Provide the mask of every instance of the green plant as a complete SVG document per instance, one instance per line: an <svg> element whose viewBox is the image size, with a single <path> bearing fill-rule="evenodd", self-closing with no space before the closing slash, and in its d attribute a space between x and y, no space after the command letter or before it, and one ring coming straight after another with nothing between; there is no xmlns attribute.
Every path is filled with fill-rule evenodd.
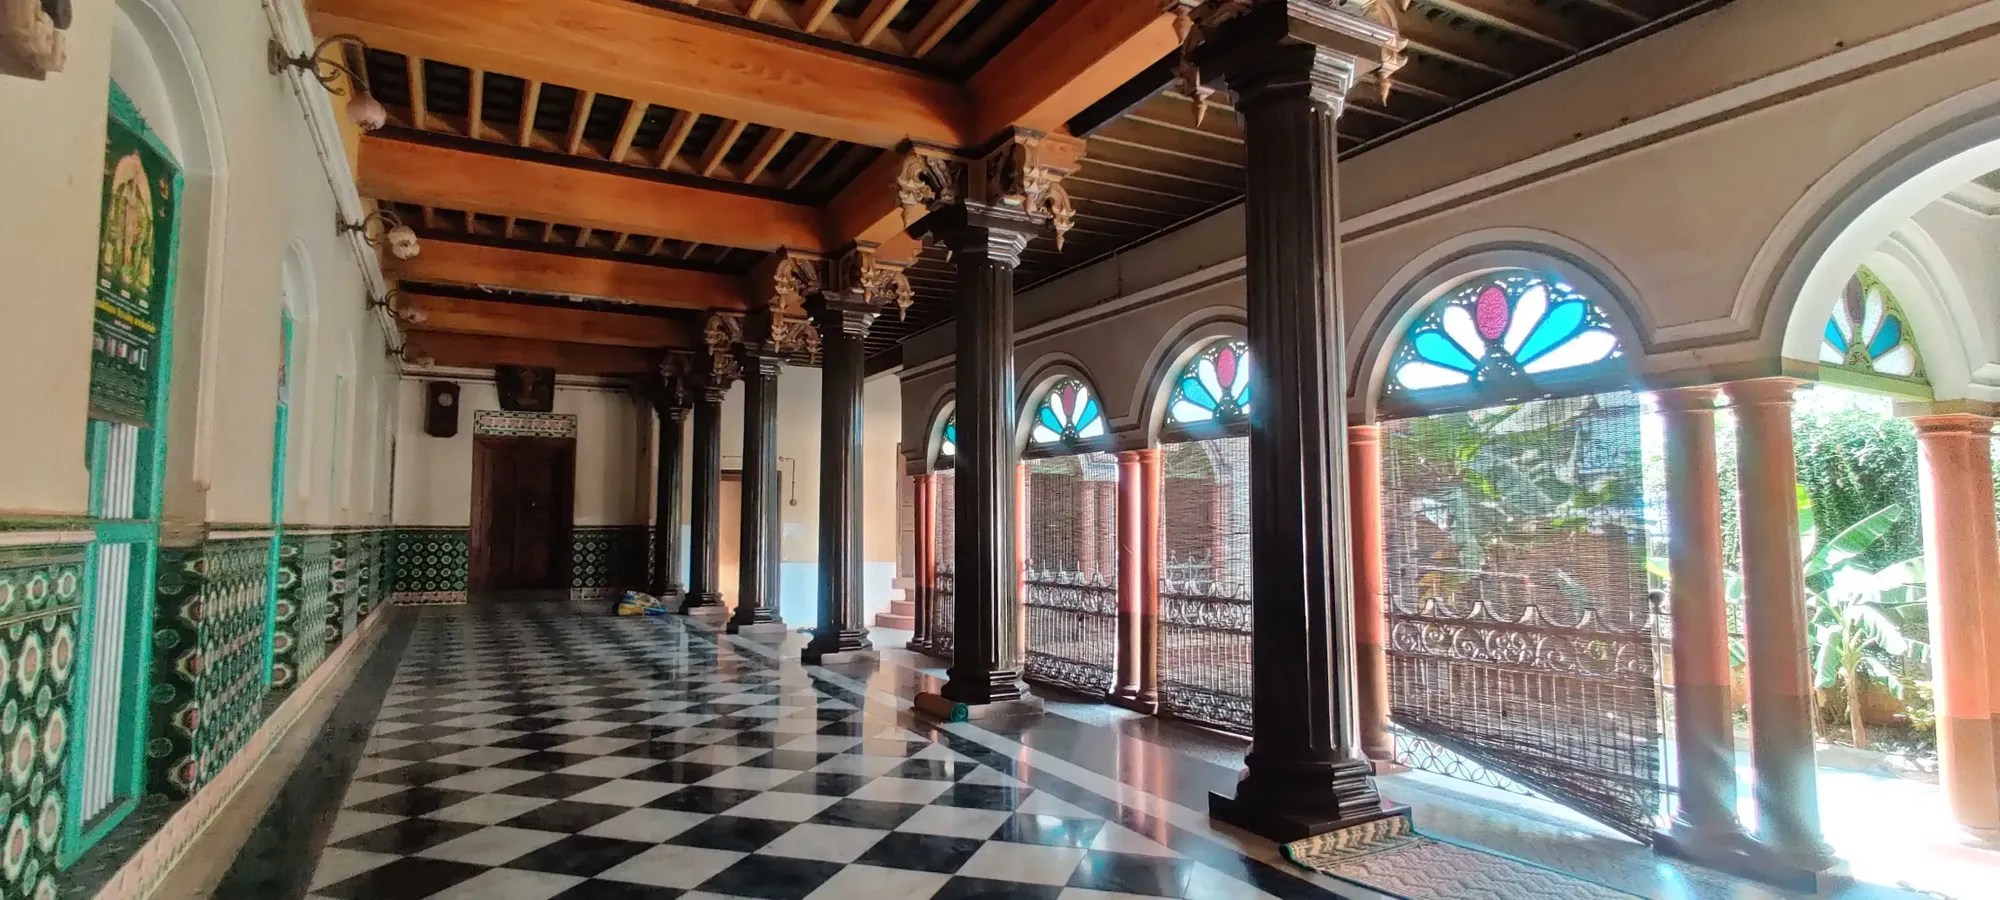
<svg viewBox="0 0 2000 900"><path fill-rule="evenodd" d="M1895 527L1903 514L1900 506L1883 507L1845 529L1808 557L1806 575L1823 576L1829 587L1807 592L1816 685L1824 689L1838 684L1845 693L1852 746L1868 747L1864 702L1864 678L1885 684L1898 699L1905 695L1899 668L1903 659L1928 660L1928 644L1905 636L1905 627L1922 612L1924 583L1923 557L1907 558L1873 570L1861 563L1861 557Z"/></svg>

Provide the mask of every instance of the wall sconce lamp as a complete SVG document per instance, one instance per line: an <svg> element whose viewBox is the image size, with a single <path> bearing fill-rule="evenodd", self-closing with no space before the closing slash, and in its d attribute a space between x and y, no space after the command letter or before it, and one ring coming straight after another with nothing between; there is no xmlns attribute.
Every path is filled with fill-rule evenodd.
<svg viewBox="0 0 2000 900"><path fill-rule="evenodd" d="M326 58L326 51L335 46L353 46L365 54L367 46L358 36L351 34L338 34L321 41L310 53L296 57L289 57L276 39L269 42L269 66L272 74L278 74L287 68L297 68L309 74L329 91L337 95L346 95L337 83L340 75L346 75L355 90L346 107L346 114L351 123L370 133L380 129L387 124L387 110L370 92L364 70L352 68L335 59Z"/></svg>
<svg viewBox="0 0 2000 900"><path fill-rule="evenodd" d="M381 298L368 300L367 305L370 310L379 309L386 309L395 320L406 325L422 325L428 321L428 315L420 310L404 309L398 301L405 296L400 290L392 289Z"/></svg>
<svg viewBox="0 0 2000 900"><path fill-rule="evenodd" d="M337 229L341 234L358 233L372 246L381 247L386 244L392 255L399 260L407 260L417 257L422 249L416 233L393 213L385 210L377 210L359 222L340 222ZM369 233L370 223L380 224L379 233Z"/></svg>

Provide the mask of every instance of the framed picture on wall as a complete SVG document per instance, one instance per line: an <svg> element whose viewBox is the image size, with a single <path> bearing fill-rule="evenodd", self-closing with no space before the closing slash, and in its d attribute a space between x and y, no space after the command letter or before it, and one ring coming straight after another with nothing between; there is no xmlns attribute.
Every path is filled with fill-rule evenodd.
<svg viewBox="0 0 2000 900"><path fill-rule="evenodd" d="M529 412L553 412L554 368L544 367L502 365L496 367L496 384L499 402L502 410Z"/></svg>

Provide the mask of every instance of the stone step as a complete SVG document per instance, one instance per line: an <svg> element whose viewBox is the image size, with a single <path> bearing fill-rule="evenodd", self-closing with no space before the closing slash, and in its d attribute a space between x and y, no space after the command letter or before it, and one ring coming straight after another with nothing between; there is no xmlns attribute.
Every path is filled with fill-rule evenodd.
<svg viewBox="0 0 2000 900"><path fill-rule="evenodd" d="M914 601L895 599L890 602L890 614L906 617L912 617L917 613Z"/></svg>
<svg viewBox="0 0 2000 900"><path fill-rule="evenodd" d="M901 630L913 630L915 622L914 616L894 613L878 613L875 620L874 627Z"/></svg>

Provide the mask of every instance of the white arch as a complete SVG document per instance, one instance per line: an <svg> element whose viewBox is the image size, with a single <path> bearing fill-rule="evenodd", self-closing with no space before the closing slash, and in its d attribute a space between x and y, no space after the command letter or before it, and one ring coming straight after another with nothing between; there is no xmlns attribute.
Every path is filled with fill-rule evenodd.
<svg viewBox="0 0 2000 900"><path fill-rule="evenodd" d="M174 149L183 174L175 332L197 338L195 359L180 357L196 374L191 476L201 490L210 486L215 394L224 280L228 161L219 107L193 31L173 0L118 0L112 52L112 77L148 117L148 124Z"/></svg>
<svg viewBox="0 0 2000 900"><path fill-rule="evenodd" d="M1441 297L1481 274L1507 269L1525 269L1556 274L1606 309L1631 373L1643 370L1648 336L1652 330L1650 316L1632 284L1606 258L1570 238L1537 229L1505 228L1471 232L1439 244L1405 264L1371 299L1349 337L1349 415L1351 423L1375 422L1390 363L1412 323ZM1604 386L1606 390L1630 387L1630 383Z"/></svg>
<svg viewBox="0 0 2000 900"><path fill-rule="evenodd" d="M290 372L286 472L287 490L302 503L309 501L313 494L312 460L315 423L313 392L316 386L318 305L310 251L301 238L294 238L288 246L281 270L282 304L292 319L293 331L290 346Z"/></svg>
<svg viewBox="0 0 2000 900"><path fill-rule="evenodd" d="M1963 92L1920 111L1863 145L1818 180L1785 215L1757 255L1737 297L1735 318L1748 324L1762 318L1758 333L1771 356L1802 362L1816 361L1819 335L1844 284L1865 258L1887 246L1915 214L1953 189L2000 167L2000 80ZM1922 334L1923 322L1912 321L1927 362L1936 346L1940 364L1951 365L1948 355L1960 352L1969 375L1977 370L1980 380L1957 385L1933 385L1941 399L1954 395L2000 400L2000 372L1990 371L1983 352L1963 347L1952 351L1940 337ZM1912 318L1961 329L1961 340L1979 331L1960 321L1976 312L1952 309L1956 299L1947 292L1931 298L1938 302L1927 317L1911 310ZM1921 253L1926 242L1906 231L1901 254Z"/></svg>
<svg viewBox="0 0 2000 900"><path fill-rule="evenodd" d="M1882 245L1864 255L1860 262L1884 282L1906 314L1913 342L1917 346L1934 399L1958 399L1967 396L1972 376L1967 360L1983 356L1979 323L1973 319L1972 304L1944 252L1922 227L1912 220L1897 228ZM1825 305L1830 316L1834 300Z"/></svg>
<svg viewBox="0 0 2000 900"><path fill-rule="evenodd" d="M1174 325L1150 355L1143 371L1148 374L1137 387L1139 393L1130 407L1142 414L1147 446L1158 446L1159 433L1165 422L1173 381L1196 356L1218 341L1248 339L1244 308L1235 306L1213 306L1192 312Z"/></svg>

